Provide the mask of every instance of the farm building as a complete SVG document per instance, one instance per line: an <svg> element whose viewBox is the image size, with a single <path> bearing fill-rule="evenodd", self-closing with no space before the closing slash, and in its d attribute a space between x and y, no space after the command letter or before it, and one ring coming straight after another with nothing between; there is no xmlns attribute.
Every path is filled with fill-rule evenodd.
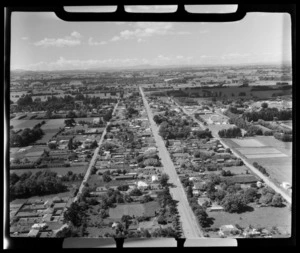
<svg viewBox="0 0 300 253"><path fill-rule="evenodd" d="M234 235L240 232L239 231L234 225L224 225L220 227L219 234L221 236L229 236Z"/></svg>

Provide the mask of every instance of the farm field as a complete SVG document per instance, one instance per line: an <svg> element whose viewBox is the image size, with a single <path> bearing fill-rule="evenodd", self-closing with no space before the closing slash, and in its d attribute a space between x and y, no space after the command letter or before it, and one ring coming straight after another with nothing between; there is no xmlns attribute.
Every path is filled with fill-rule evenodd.
<svg viewBox="0 0 300 253"><path fill-rule="evenodd" d="M26 169L10 170L10 173L15 173L18 175L20 175L26 172L29 172L36 173L40 171L51 171L55 172L60 175L65 175L69 172L67 171L72 171L72 172L77 174L81 173L85 173L87 168L88 167L83 167L80 166L76 167L66 167L52 168L34 169Z"/></svg>
<svg viewBox="0 0 300 253"><path fill-rule="evenodd" d="M10 151L10 158L16 158L20 159L24 157L28 154L30 153L39 152L43 152L45 148L47 151L48 149L49 148L45 145L41 145L37 146L29 146L21 148L11 148Z"/></svg>
<svg viewBox="0 0 300 253"><path fill-rule="evenodd" d="M280 184L283 182L289 182L291 185L292 179L292 142L282 142L276 139L272 136L256 136L255 138L239 139L221 139L224 141L232 148L233 148L242 155L247 158L250 163L256 162L266 168L267 171L270 175L270 177L275 183Z"/></svg>
<svg viewBox="0 0 300 253"><path fill-rule="evenodd" d="M233 224L233 225L237 224L244 228L250 225L257 227L263 227L269 230L274 226L276 226L282 234L291 234L291 213L288 207L283 207L279 208L273 207L263 207L255 208L253 209L255 210L239 214L235 213L219 212L208 212L209 217L214 219L213 223L212 228L218 228L223 225Z"/></svg>
<svg viewBox="0 0 300 253"><path fill-rule="evenodd" d="M47 121L46 124L45 124L41 127L43 130L52 129L57 129L58 131L59 127L63 127L65 125L64 123L65 119L51 119Z"/></svg>
<svg viewBox="0 0 300 253"><path fill-rule="evenodd" d="M40 123L44 120L27 120L23 119L19 120L15 119L11 119L13 120L10 120L10 125L14 126L13 127L13 130L16 130L28 128L32 128L39 123Z"/></svg>

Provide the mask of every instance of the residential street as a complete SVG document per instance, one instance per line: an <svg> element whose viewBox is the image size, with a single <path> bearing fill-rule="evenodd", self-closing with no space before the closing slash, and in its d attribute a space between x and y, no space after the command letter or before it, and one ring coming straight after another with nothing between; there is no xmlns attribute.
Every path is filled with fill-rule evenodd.
<svg viewBox="0 0 300 253"><path fill-rule="evenodd" d="M84 183L87 182L88 179L90 175L92 167L95 165L96 161L99 151L101 145L104 139L104 137L106 134L107 127L110 125L110 122L108 122L101 136L101 139L99 140L98 147L95 149L94 154L91 160L88 168L85 175L83 180L81 184L78 192L76 196L73 201L74 202L75 202L79 199L78 198L82 192L82 191L84 187ZM114 115L116 109L119 103L119 102L115 105L112 115Z"/></svg>
<svg viewBox="0 0 300 253"><path fill-rule="evenodd" d="M182 224L183 233L185 238L196 238L203 237L202 232L198 224L195 216L190 207L183 187L180 181L171 158L162 138L158 133L158 128L156 124L153 120L153 116L149 105L147 101L143 92L142 88L140 86L140 91L143 98L144 105L146 109L151 127L161 159L165 172L170 176L169 182L173 184L175 187L171 187L170 191L174 199L178 201L178 209Z"/></svg>
<svg viewBox="0 0 300 253"><path fill-rule="evenodd" d="M212 133L213 137L219 140L224 147L226 148L230 148L230 149L234 155L242 160L246 166L250 169L259 177L270 187L278 193L281 194L284 199L290 204L291 204L291 197L281 189L272 182L269 178L264 175L257 169L244 158L241 156L231 148L226 145L218 135L214 135L212 131ZM195 115L190 115L187 111L172 99L176 104L176 105L182 109L184 113L190 116L204 129L209 128L209 126L205 126L198 120L193 116Z"/></svg>

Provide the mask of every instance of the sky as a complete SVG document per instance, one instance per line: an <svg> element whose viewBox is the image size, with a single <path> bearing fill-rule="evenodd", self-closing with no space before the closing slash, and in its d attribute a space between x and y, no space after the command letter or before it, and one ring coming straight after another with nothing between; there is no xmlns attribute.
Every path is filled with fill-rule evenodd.
<svg viewBox="0 0 300 253"><path fill-rule="evenodd" d="M119 67L126 67L144 65L166 66L171 65L227 65L250 64L278 64L291 61L291 23L289 14L275 13L249 13L241 21L220 23L178 22L66 22L58 18L54 13L12 12L11 30L11 69L38 70L62 70ZM167 7L160 10L167 11ZM219 8L218 12L223 11Z"/></svg>

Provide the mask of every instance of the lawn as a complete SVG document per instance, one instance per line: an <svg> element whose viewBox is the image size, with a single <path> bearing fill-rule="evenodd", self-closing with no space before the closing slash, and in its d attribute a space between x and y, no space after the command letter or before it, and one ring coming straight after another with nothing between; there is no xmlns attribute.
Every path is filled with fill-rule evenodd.
<svg viewBox="0 0 300 253"><path fill-rule="evenodd" d="M48 143L53 136L58 132L58 129L44 129L43 128L44 134L41 139L37 140L36 143Z"/></svg>
<svg viewBox="0 0 300 253"><path fill-rule="evenodd" d="M270 229L274 226L278 227L279 230L283 233L291 233L291 213L288 209L288 207L277 208L275 207L260 207L254 209L254 211L247 212L239 214L235 213L219 212L208 212L209 217L214 218L214 222L211 228L218 228L223 225L227 225L231 224L233 225L237 224L244 228L250 225L257 227L265 227L266 229Z"/></svg>
<svg viewBox="0 0 300 253"><path fill-rule="evenodd" d="M13 130L17 130L21 129L30 128L30 129L32 128L39 123L40 123L44 120L17 120L13 119L11 120L10 121L10 125L12 125L14 127Z"/></svg>
<svg viewBox="0 0 300 253"><path fill-rule="evenodd" d="M158 202L154 201L152 201L145 204L118 204L116 208L110 208L109 211L109 216L114 219L120 219L123 215L136 216L134 217L143 216L153 217L156 210L160 209Z"/></svg>
<svg viewBox="0 0 300 253"><path fill-rule="evenodd" d="M246 170L250 171L248 172L251 173L251 172L247 167L243 165L244 166L237 166L227 167L223 167L223 170L228 171L230 171L235 174L246 174Z"/></svg>
<svg viewBox="0 0 300 253"><path fill-rule="evenodd" d="M43 130L51 129L55 129L59 130L59 127L63 127L65 125L64 123L65 119L51 119L47 121L46 124L45 123L42 127Z"/></svg>

